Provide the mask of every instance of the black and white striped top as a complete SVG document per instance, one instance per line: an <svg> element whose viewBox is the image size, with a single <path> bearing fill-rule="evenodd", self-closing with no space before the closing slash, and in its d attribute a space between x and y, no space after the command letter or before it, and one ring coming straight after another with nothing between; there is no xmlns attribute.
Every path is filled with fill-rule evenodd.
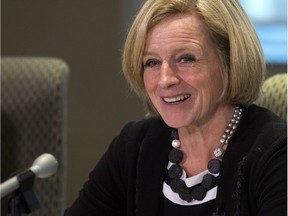
<svg viewBox="0 0 288 216"><path fill-rule="evenodd" d="M168 174L163 184L163 190L162 188L163 196L161 206L161 211L159 215L163 215L167 216L176 214L181 216L188 215L212 215L214 208L214 204L217 192L217 185L208 191L204 199L200 201L192 200L192 202L188 202L181 199L177 193L173 192L169 185L170 181ZM194 176L188 177L184 169L181 178L185 183L187 187L192 189L195 186L201 184L204 175L208 173L208 169ZM173 163L169 162L167 169L168 170ZM218 174L212 174L217 178L219 176L219 172Z"/></svg>

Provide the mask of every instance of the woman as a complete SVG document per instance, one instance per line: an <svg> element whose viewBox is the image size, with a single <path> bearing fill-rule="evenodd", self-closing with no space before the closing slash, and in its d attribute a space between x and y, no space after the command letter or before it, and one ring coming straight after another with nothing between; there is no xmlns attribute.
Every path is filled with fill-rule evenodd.
<svg viewBox="0 0 288 216"><path fill-rule="evenodd" d="M254 215L286 215L286 123L269 111L252 104L258 97L264 75L265 67L261 48L256 35L246 15L237 0L147 0L132 25L125 44L123 59L123 68L125 76L133 88L146 102L150 116L139 122L128 123L119 135L114 139L109 148L93 171L75 203L66 211L65 215L141 215L145 216L160 215Z"/></svg>

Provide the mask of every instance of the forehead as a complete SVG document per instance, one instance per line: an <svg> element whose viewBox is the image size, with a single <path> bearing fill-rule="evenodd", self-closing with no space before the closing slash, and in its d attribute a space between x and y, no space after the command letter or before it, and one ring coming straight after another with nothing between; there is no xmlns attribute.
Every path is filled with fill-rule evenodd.
<svg viewBox="0 0 288 216"><path fill-rule="evenodd" d="M199 40L199 42L203 42L209 38L209 32L207 27L202 18L198 14L194 13L195 14L176 14L165 18L157 23L148 33L146 43L152 40L164 40L168 38L184 38L193 40L194 39Z"/></svg>

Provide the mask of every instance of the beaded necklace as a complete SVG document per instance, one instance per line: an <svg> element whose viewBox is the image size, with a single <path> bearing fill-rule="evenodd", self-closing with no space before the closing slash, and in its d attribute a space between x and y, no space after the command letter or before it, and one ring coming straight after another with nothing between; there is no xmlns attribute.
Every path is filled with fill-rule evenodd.
<svg viewBox="0 0 288 216"><path fill-rule="evenodd" d="M174 139L171 144L173 147L168 156L169 160L172 164L168 170L168 175L171 179L170 184L172 191L178 194L181 199L185 201L190 202L194 199L200 201L204 199L206 195L207 191L211 189L216 186L216 179L214 175L219 173L220 169L221 162L226 148L240 121L242 113L242 109L237 106L234 111L232 118L224 131L220 140L220 146L213 151L214 157L209 161L207 166L208 174L204 175L201 184L194 187L190 190L186 185L184 181L180 178L183 172L183 168L179 165L183 158L183 152L179 149L181 144L179 138L177 130L172 131L171 135Z"/></svg>

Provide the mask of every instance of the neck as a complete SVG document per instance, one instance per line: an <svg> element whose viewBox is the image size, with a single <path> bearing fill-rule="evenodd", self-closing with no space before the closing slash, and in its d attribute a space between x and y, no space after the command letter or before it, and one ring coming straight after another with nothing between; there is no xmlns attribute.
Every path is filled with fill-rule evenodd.
<svg viewBox="0 0 288 216"><path fill-rule="evenodd" d="M218 140L219 142L219 139L223 133L228 124L232 118L233 113L235 108L235 106L227 106L223 107L219 107L216 111L211 114L209 120L202 123L198 123L192 124L187 127L179 128L178 131L179 137L182 144L186 146L186 145L196 149L201 146L207 147L211 146L210 142L208 141Z"/></svg>
<svg viewBox="0 0 288 216"><path fill-rule="evenodd" d="M218 147L220 147L219 141L223 133L230 121L234 112L235 106L226 106L224 107L219 107L211 116L210 120L201 124L195 124L188 127L178 129L179 137L181 144L181 149L184 153L185 157L184 158L183 163L192 163L203 164L204 168L213 155L213 150Z"/></svg>

